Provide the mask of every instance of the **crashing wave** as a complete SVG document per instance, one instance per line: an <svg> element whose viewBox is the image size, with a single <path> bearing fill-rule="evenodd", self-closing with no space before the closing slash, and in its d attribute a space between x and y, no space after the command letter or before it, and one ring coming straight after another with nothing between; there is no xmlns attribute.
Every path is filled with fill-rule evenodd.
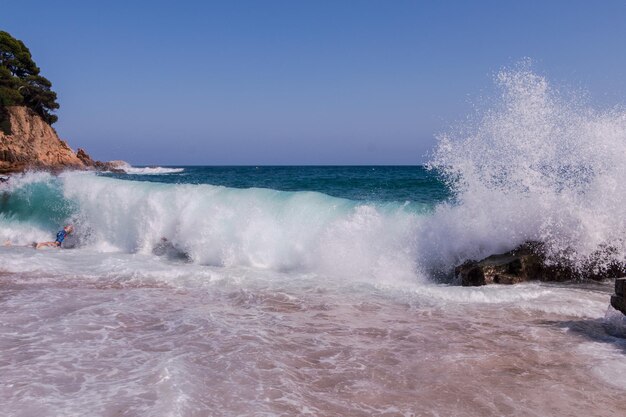
<svg viewBox="0 0 626 417"><path fill-rule="evenodd" d="M561 94L543 77L522 65L516 69L499 72L496 79L501 95L495 99L491 107L478 115L475 122L440 137L431 165L442 170L449 185L456 193L456 204L442 204L422 231L433 239L423 250L423 255L439 259L441 264L449 264L452 260L475 259L509 250L527 241L539 241L546 244L549 256L581 266L601 252L603 257L599 263L622 262L626 260L626 218L623 214L626 198L626 112L620 107L604 110L594 109L580 98Z"/></svg>
<svg viewBox="0 0 626 417"><path fill-rule="evenodd" d="M35 180L21 179L22 186L16 185L2 210L0 238L16 240L16 245L45 239L55 227L67 221L74 223L82 245L98 251L112 251L150 253L163 237L187 256L194 263L219 266L240 266L281 271L309 271L336 276L391 276L397 278L412 278L416 275L415 254L412 249L419 215L416 209L401 203L368 204L329 196L315 192L284 192L266 189L239 189L201 184L172 184L128 181L81 173L67 173L57 178L39 174Z"/></svg>
<svg viewBox="0 0 626 417"><path fill-rule="evenodd" d="M45 240L53 229L68 219L78 224L83 244L98 250L148 253L164 237L187 255L192 262L209 265L254 267L282 271L313 271L326 275L392 277L402 279L447 274L467 259L481 259L496 253L503 253L528 241L543 242L549 256L583 266L593 258L598 268L626 260L626 188L626 113L623 109L595 110L578 98L566 98L550 86L547 80L525 67L497 74L501 95L472 122L441 137L430 166L438 168L455 194L454 200L425 211L399 203L365 203L312 192L283 192L267 189L239 189L199 184L171 184L123 180L82 173L65 173L58 178L37 172L11 178L3 187L9 192L0 211L0 239ZM183 168L128 168L134 174L180 172Z"/></svg>
<svg viewBox="0 0 626 417"><path fill-rule="evenodd" d="M125 163L120 163L115 167L123 171L127 174L134 175L162 175L167 174L180 173L184 171L184 168L175 168L155 166L147 167L134 167L129 164Z"/></svg>

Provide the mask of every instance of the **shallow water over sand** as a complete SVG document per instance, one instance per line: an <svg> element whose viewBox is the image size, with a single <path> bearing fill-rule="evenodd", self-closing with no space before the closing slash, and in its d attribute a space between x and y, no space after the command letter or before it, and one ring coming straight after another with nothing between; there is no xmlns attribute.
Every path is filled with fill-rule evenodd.
<svg viewBox="0 0 626 417"><path fill-rule="evenodd" d="M469 288L429 284L374 285L358 281L341 283L313 275L280 274L246 269L202 268L192 265L157 264L153 268L178 268L180 276L160 279L128 271L123 275L59 274L42 272L6 273L0 278L0 412L8 416L62 415L67 416L232 416L236 415L395 416L557 415L622 416L626 386L626 340L608 336L603 325L611 284L601 284L588 287L529 284L509 287ZM111 255L104 263L146 264L147 256ZM72 253L47 253L49 264L79 261ZM29 252L16 251L15 260ZM102 270L93 258L91 268Z"/></svg>

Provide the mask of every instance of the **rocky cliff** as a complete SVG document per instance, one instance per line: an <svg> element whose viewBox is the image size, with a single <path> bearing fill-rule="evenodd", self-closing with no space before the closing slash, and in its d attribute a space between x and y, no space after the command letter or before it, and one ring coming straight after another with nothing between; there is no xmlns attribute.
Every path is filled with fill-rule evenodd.
<svg viewBox="0 0 626 417"><path fill-rule="evenodd" d="M25 107L19 106L11 106L3 108L9 117L11 133L7 135L0 130L0 173L18 172L27 169L46 169L51 170L74 169L82 169L94 167L95 162L90 159L81 158L62 140L58 136L55 130L33 111Z"/></svg>

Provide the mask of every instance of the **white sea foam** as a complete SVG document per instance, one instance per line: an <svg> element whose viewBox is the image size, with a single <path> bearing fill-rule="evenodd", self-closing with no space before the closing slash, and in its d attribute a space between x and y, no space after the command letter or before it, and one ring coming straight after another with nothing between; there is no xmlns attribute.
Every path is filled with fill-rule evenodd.
<svg viewBox="0 0 626 417"><path fill-rule="evenodd" d="M123 170L125 173L135 175L160 175L176 173L184 172L184 168L175 168L155 166L145 167L135 167L126 163L122 163L124 164L117 165L116 168Z"/></svg>
<svg viewBox="0 0 626 417"><path fill-rule="evenodd" d="M167 238L170 245L187 254L195 263L218 266L245 266L278 271L309 271L345 277L387 277L395 279L410 279L415 276L415 255L411 249L418 216L410 212L402 205L388 206L365 205L312 192L289 193L262 189L241 190L207 185L179 185L124 181L94 176L69 176L62 178L65 198L77 204L76 220L81 226L83 241L94 248L116 248L121 251L149 253L162 237Z"/></svg>
<svg viewBox="0 0 626 417"><path fill-rule="evenodd" d="M607 308L604 318L604 325L608 333L617 337L621 338L626 339L626 316L621 311L615 310L610 304Z"/></svg>

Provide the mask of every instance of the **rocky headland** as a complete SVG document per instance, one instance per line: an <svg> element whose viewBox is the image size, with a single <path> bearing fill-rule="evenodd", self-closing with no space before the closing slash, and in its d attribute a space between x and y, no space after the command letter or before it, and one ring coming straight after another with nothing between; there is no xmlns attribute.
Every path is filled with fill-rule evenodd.
<svg viewBox="0 0 626 417"><path fill-rule="evenodd" d="M66 142L60 139L55 130L30 108L23 106L7 106L2 109L9 122L10 129L8 133L0 130L0 174L22 172L28 170L44 170L56 172L69 169L84 170L117 170L117 163L102 162L93 160L84 150L79 148L77 152L73 151Z"/></svg>

